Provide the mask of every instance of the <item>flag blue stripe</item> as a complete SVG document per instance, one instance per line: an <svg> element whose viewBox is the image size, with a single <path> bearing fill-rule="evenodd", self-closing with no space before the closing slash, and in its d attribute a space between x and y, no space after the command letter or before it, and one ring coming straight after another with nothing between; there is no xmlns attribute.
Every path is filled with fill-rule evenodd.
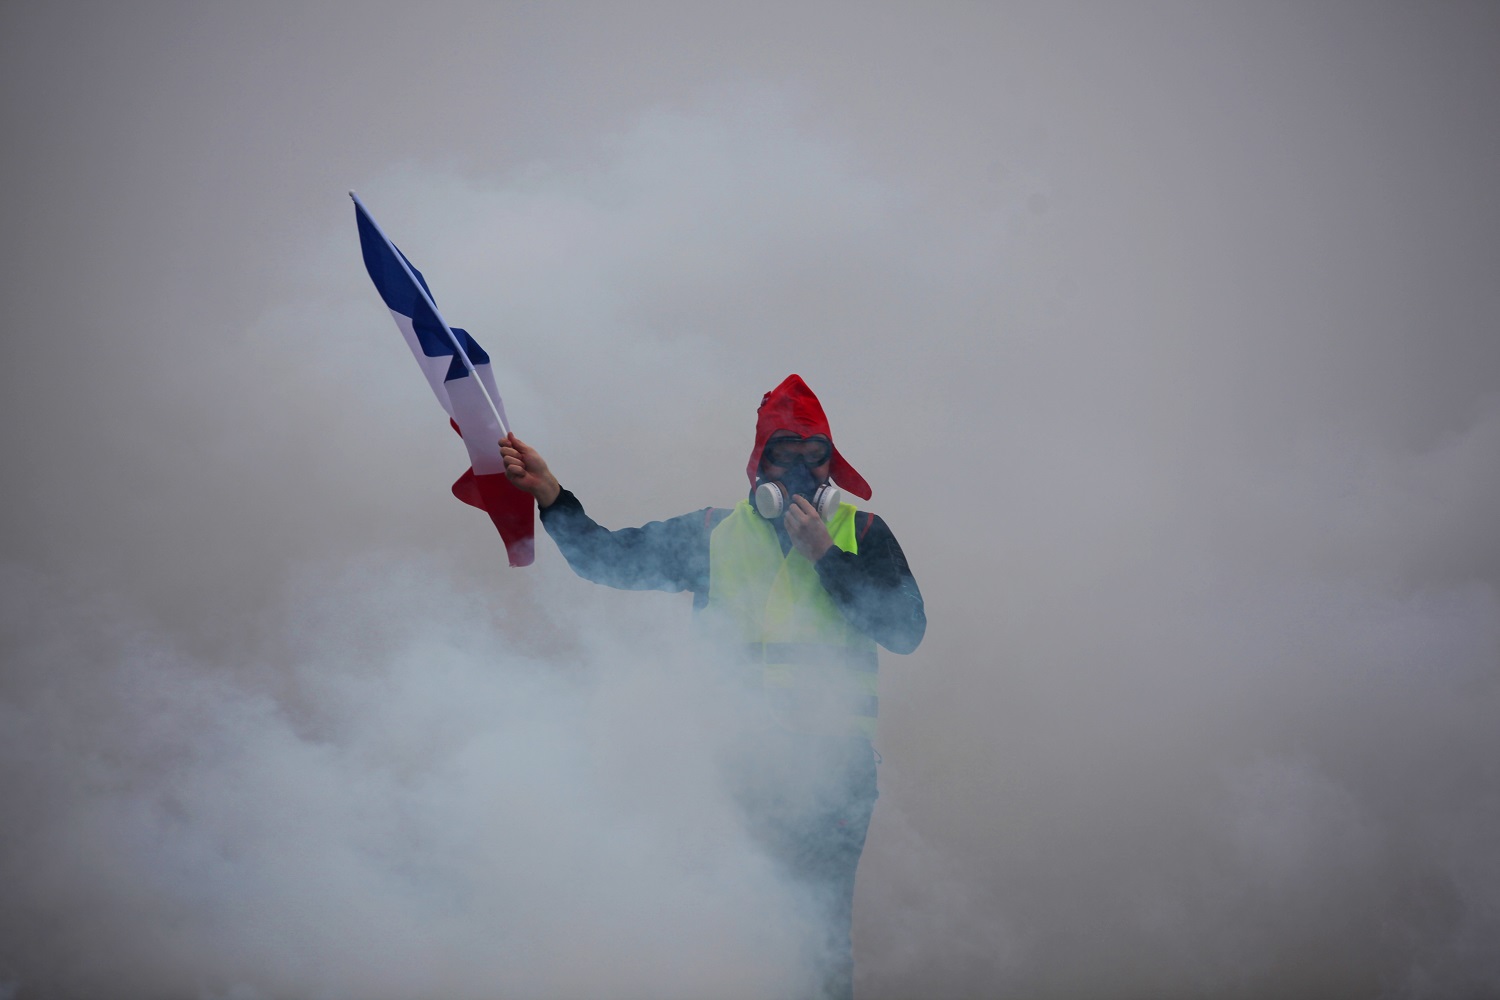
<svg viewBox="0 0 1500 1000"><path fill-rule="evenodd" d="M402 252L384 239L360 204L356 201L355 206L362 255L367 271L378 292L389 309L411 319L418 343L427 357L451 357L452 361L444 381L468 377L468 372L439 320L402 266L403 260L430 299L436 300L421 273ZM473 365L489 364L490 357L466 331L453 327L453 331Z"/></svg>
<svg viewBox="0 0 1500 1000"><path fill-rule="evenodd" d="M453 327L452 331L461 344L471 363L476 367L490 363L490 357L464 329ZM453 360L445 376L445 381L452 381L459 378L468 377L468 371L464 366L462 358L450 348L448 353L452 355Z"/></svg>

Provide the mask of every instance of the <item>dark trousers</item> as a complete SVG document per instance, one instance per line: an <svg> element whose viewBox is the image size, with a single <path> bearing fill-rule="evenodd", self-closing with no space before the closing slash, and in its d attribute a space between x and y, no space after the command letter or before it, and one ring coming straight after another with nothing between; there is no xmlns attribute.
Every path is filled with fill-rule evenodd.
<svg viewBox="0 0 1500 1000"><path fill-rule="evenodd" d="M833 739L775 732L749 758L751 766L740 782L740 800L752 832L787 876L802 888L815 908L821 939L808 941L807 958L821 982L820 1000L853 1000L853 970L851 927L856 872L878 792L874 750L863 737Z"/></svg>

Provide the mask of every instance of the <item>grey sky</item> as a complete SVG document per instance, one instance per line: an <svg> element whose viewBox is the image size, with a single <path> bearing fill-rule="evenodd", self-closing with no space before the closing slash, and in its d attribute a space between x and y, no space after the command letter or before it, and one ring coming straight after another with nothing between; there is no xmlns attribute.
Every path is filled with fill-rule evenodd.
<svg viewBox="0 0 1500 1000"><path fill-rule="evenodd" d="M1484 4L241 5L50 5L0 8L0 85L9 331L0 376L7 662L0 680L0 795L33 807L0 820L0 869L67 872L72 831L96 823L100 857L129 855L107 832L132 797L98 797L91 761L115 761L103 784L159 791L171 768L144 732L160 717L200 789L216 781L213 690L153 709L180 675L221 678L261 812L297 801L308 732L383 754L387 732L422 733L490 690L482 649L506 647L505 684L581 662L602 678L618 648L631 698L653 690L648 640L687 624L680 598L601 593L574 579L545 539L535 569L511 572L486 520L446 495L464 459L361 268L347 189L354 188L428 278L446 314L490 349L514 424L602 522L617 527L737 498L759 395L793 370L807 377L909 556L928 603L930 634L916 655L882 660L882 795L861 874L856 930L861 996L1472 995L1500 989L1490 942L1500 931L1500 532L1500 193L1500 10ZM255 981L257 917L240 915L191 962L150 936L133 962L100 948L96 973L57 970L196 869L163 850L159 881L130 889L32 877L20 903L0 904L0 987L105 981L149 995L186 988L158 970L190 967L199 994L362 995L338 939L321 937L284 980ZM609 811L569 757L567 699L544 685L545 774L578 782L580 806L537 797L508 769L433 779L433 831L484 821L453 802L487 781L529 805L592 818ZM413 665L442 643L444 611L431 633L394 624L403 580L484 617L440 681ZM464 956L459 996L493 982L472 940L511 917L481 908L431 921L431 940ZM394 939L412 898L350 876L330 898L383 901L347 938ZM266 838L248 852L288 881L259 895L231 871L221 888L253 915L305 901ZM338 859L360 800L346 814L289 826ZM531 841L517 833L513 852L454 848L503 885ZM524 996L568 988L538 959L508 985ZM211 796L184 793L186 830L211 829ZM331 788L361 785L357 755L325 771ZM430 714L379 698L410 680ZM597 936L619 947L630 921L604 915ZM610 838L585 838L607 880ZM376 852L396 870L408 860L395 837ZM257 696L291 721L258 727ZM410 760L451 760L413 735Z"/></svg>

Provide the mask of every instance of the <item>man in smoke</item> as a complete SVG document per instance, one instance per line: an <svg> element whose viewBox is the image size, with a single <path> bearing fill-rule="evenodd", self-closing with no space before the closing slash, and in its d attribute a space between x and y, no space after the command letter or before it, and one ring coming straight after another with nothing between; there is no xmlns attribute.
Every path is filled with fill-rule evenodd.
<svg viewBox="0 0 1500 1000"><path fill-rule="evenodd" d="M855 875L877 793L875 750L877 643L894 653L911 653L926 632L923 600L900 547L880 517L841 502L841 489L868 500L871 488L835 448L821 404L795 373L765 395L759 406L754 444L748 461L749 496L730 509L708 508L634 528L610 531L591 520L574 494L563 489L540 454L510 434L501 444L509 481L536 498L542 523L576 573L586 579L616 588L693 593L696 618L753 680L765 706L764 725L752 725L753 743L739 759L733 781L753 832L788 873L811 892L826 918L828 941L815 943L825 997L852 998L851 917Z"/></svg>

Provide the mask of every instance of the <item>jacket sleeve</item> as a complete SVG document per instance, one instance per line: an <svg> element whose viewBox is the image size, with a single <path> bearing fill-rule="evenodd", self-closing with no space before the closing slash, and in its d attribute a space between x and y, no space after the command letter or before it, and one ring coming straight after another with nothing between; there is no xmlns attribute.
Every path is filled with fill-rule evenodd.
<svg viewBox="0 0 1500 1000"><path fill-rule="evenodd" d="M575 573L587 580L618 589L707 592L708 566L707 526L711 512L703 510L633 528L608 530L589 518L578 498L565 488L551 505L540 510L540 521Z"/></svg>
<svg viewBox="0 0 1500 1000"><path fill-rule="evenodd" d="M831 548L815 565L821 582L847 619L881 646L895 653L906 654L915 650L925 634L926 622L923 598L899 544L881 518L870 513L871 522L863 530L855 553Z"/></svg>

